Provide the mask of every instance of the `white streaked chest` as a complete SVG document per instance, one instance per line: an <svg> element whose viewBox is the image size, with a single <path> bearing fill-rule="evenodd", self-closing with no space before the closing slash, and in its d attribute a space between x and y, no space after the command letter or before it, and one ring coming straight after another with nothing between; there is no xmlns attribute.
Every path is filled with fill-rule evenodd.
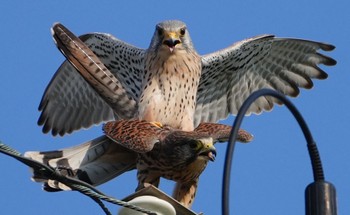
<svg viewBox="0 0 350 215"><path fill-rule="evenodd" d="M193 130L193 117L195 108L196 95L201 71L201 65L200 58L197 54L185 53L173 54L169 58L164 58L157 56L154 57L150 55L146 57L145 75L142 87L142 93L139 102L139 118L151 121L157 121L171 126L177 128L192 127L184 130Z"/></svg>

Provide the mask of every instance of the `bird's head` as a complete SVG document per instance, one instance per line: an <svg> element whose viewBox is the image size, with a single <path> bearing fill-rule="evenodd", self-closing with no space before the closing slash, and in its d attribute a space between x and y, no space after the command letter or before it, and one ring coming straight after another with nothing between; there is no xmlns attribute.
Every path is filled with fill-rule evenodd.
<svg viewBox="0 0 350 215"><path fill-rule="evenodd" d="M178 51L183 51L192 50L193 48L192 42L188 31L185 23L177 20L170 20L168 21L164 21L156 25L156 28L150 45L150 49L161 51L170 54L176 53Z"/></svg>
<svg viewBox="0 0 350 215"><path fill-rule="evenodd" d="M208 161L208 160L213 161L215 160L216 150L213 144L213 138L209 137L194 137L178 135L175 131L173 134L168 135L167 140L169 141L164 141L162 146L164 154L169 161L176 166L180 166L184 164L187 165L197 160Z"/></svg>
<svg viewBox="0 0 350 215"><path fill-rule="evenodd" d="M195 151L198 158L206 160L214 161L216 156L216 148L214 147L213 140L210 136L209 138L201 138L192 142L189 143L191 149Z"/></svg>

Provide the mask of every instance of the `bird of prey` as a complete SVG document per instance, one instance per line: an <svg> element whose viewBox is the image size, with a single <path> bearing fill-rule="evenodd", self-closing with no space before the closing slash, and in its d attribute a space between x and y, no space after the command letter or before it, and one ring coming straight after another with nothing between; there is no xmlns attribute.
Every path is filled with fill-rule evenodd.
<svg viewBox="0 0 350 215"><path fill-rule="evenodd" d="M298 95L301 88L311 89L313 85L312 79L326 79L328 74L317 66L321 64L329 66L337 64L335 60L318 52L319 50L330 51L334 49L333 45L319 42L289 38L278 38L272 35L262 35L243 40L221 50L205 55L199 55L195 50L185 23L175 20L157 23L150 45L147 49L138 48L105 33L94 33L82 35L80 39L93 51L101 63L97 64L88 54L85 59L76 58L75 62L85 61L87 63L83 70L77 71L67 59L60 67L47 87L39 106L41 113L37 124L43 125L43 132L62 135L103 122L121 119L130 119L135 118L152 122L156 122L186 131L191 131L202 122L215 122L225 118L230 114L236 114L244 100L254 91L264 88L274 89L286 95L294 97ZM79 42L75 41L70 32L62 24L55 24L52 30L54 38L59 48L64 52L65 47L60 47L60 37L66 37L73 41L70 45L76 50L75 54L84 56L84 49L79 49ZM270 97L260 97L249 109L248 114L271 110L278 101ZM72 55L68 51L65 55Z"/></svg>
<svg viewBox="0 0 350 215"><path fill-rule="evenodd" d="M95 186L105 182L126 171L136 168L137 172L138 185L137 190L150 185L158 186L160 177L176 181L177 185L174 191L174 198L188 208L192 204L196 191L199 177L206 166L208 161L214 161L216 153L214 145L217 142L224 142L228 140L231 130L231 126L212 123L202 123L193 131L184 131L166 126L158 127L160 126L151 122L135 120L124 120L108 122L104 126L105 135L81 145L66 149L48 152L26 152L25 156L57 168L61 173L78 178ZM69 188L62 184L42 177L34 172L33 179L38 182L45 182L44 190L52 191L65 190ZM243 130L239 130L238 137L238 141L246 143L252 141L252 136L247 132Z"/></svg>

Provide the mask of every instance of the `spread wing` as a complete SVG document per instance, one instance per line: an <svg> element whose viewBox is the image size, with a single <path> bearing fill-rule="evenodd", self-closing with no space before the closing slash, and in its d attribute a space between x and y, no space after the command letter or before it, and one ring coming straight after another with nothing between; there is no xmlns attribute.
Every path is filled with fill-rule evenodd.
<svg viewBox="0 0 350 215"><path fill-rule="evenodd" d="M194 132L203 133L204 133L212 137L214 141L214 143L218 141L221 142L226 142L228 141L231 134L232 126L215 123L200 123L198 127L196 128L195 128ZM248 131L241 129L238 130L237 141L244 143L247 143L252 141L253 139L253 135L248 132Z"/></svg>
<svg viewBox="0 0 350 215"><path fill-rule="evenodd" d="M135 119L131 120L120 120L106 123L103 128L105 135L117 143L133 151L140 153L145 153L151 151L156 143L162 140L162 139L169 131L160 127L152 123Z"/></svg>
<svg viewBox="0 0 350 215"><path fill-rule="evenodd" d="M37 123L43 126L43 133L51 132L54 136L58 134L62 136L67 133L71 133L82 128L87 128L95 124L121 118L131 118L136 110L136 102L140 92L141 79L143 72L143 62L145 50L137 48L122 41L108 34L100 33L93 33L81 36L80 38L94 53L109 71L111 71L113 78L118 85L118 88L115 87L115 95L124 98L128 98L129 103L122 99L118 101L114 100L111 104L111 100L102 98L95 86L90 86L81 74L67 61L62 64L54 76L46 89L38 109L42 112ZM57 38L65 34L58 34L59 29L63 33L68 30L58 23L53 28L53 34L58 46L62 45ZM82 58L77 61L84 61ZM75 42L74 45L80 45ZM91 64L92 67L96 65Z"/></svg>
<svg viewBox="0 0 350 215"><path fill-rule="evenodd" d="M299 88L311 89L313 85L312 79L323 79L327 78L327 74L318 67L318 64L331 65L335 65L336 61L331 58L317 52L318 50L331 51L336 47L328 44L317 42L298 39L276 38L271 35L263 35L238 42L227 48L207 55L202 56L202 73L197 94L197 100L195 116L195 127L201 122L217 122L218 120L226 118L229 114L236 114L244 101L252 92L264 88L270 88L276 90L289 96L296 97L299 93ZM265 97L257 100L250 108L247 114L255 113L260 114L263 110L267 111L273 109L273 104L279 102L270 97Z"/></svg>

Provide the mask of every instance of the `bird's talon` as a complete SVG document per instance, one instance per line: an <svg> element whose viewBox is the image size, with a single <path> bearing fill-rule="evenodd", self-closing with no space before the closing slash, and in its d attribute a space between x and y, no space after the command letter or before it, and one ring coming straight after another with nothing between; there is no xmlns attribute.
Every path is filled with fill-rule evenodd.
<svg viewBox="0 0 350 215"><path fill-rule="evenodd" d="M75 174L72 168L68 166L59 165L54 169L57 171L61 174L67 176L73 177Z"/></svg>
<svg viewBox="0 0 350 215"><path fill-rule="evenodd" d="M151 123L151 124L157 127L162 128L163 128L163 127L162 123L155 121L149 123Z"/></svg>

